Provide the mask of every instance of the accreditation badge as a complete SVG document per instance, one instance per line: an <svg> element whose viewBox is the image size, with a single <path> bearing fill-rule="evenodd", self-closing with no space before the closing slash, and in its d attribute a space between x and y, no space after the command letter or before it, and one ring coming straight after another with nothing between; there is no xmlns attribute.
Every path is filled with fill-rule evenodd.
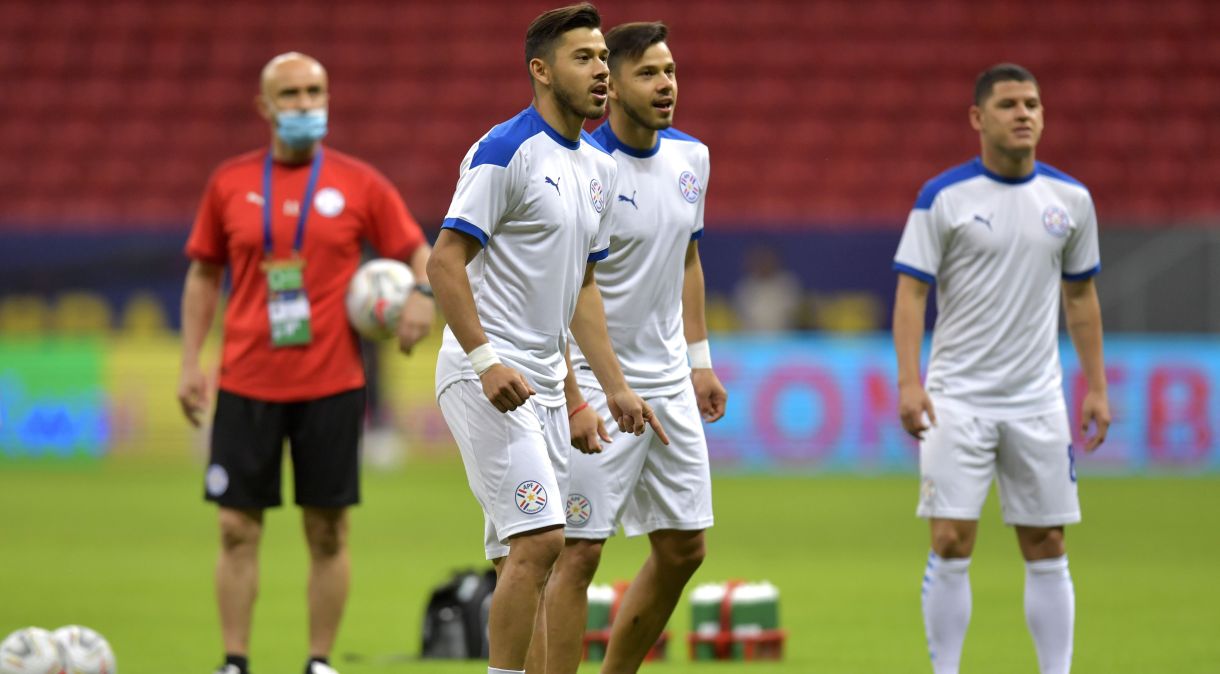
<svg viewBox="0 0 1220 674"><path fill-rule="evenodd" d="M263 264L268 286L268 312L273 348L308 345L311 341L311 308L303 284L303 260L294 260L269 261Z"/></svg>

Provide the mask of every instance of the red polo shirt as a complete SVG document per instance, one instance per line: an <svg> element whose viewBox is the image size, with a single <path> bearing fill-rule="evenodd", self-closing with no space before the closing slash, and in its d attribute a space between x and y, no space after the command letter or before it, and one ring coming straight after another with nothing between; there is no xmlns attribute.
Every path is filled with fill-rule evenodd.
<svg viewBox="0 0 1220 674"><path fill-rule="evenodd" d="M305 346L272 348L268 313L266 277L260 266L264 260L263 177L267 149L238 156L221 164L211 176L185 249L191 259L229 267L231 290L225 314L220 387L226 391L261 400L281 402L319 398L365 385L358 338L346 319L344 299L348 283L361 261L361 241L368 241L381 257L408 260L425 238L394 187L374 168L355 158L326 147L305 231L301 254L304 261L304 285L311 307L312 342ZM272 258L289 259L312 164L289 165L275 163L272 172Z"/></svg>

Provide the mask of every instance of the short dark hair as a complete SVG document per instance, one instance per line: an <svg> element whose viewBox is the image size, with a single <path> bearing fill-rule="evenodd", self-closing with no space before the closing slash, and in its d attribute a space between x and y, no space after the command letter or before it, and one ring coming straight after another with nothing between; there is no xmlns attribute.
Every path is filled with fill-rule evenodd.
<svg viewBox="0 0 1220 674"><path fill-rule="evenodd" d="M625 60L635 61L641 58L645 51L652 46L666 40L668 36L668 28L662 21L654 22L635 22L618 25L606 33L606 42L610 53L608 66L612 72Z"/></svg>
<svg viewBox="0 0 1220 674"><path fill-rule="evenodd" d="M980 106L992 93L996 83L1006 81L1031 82L1038 87L1037 81L1031 72L1022 66L1011 63L999 63L981 72L976 81L974 92L974 104Z"/></svg>
<svg viewBox="0 0 1220 674"><path fill-rule="evenodd" d="M553 54L556 42L567 32L574 29L583 28L598 29L601 25L601 18L595 6L588 2L577 4L550 10L536 17L527 29L525 43L525 58L527 66L534 58L550 59Z"/></svg>

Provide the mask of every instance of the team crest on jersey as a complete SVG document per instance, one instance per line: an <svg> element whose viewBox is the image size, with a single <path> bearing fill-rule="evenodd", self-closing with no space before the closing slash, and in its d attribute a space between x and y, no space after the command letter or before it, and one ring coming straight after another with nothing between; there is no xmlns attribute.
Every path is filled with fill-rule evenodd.
<svg viewBox="0 0 1220 674"><path fill-rule="evenodd" d="M332 218L338 216L343 210L345 206L345 196L338 190L330 186L319 191L315 197L314 202L314 208L323 216Z"/></svg>
<svg viewBox="0 0 1220 674"><path fill-rule="evenodd" d="M535 480L528 480L519 484L514 494L515 502L519 510L528 515L533 515L543 510L547 503L547 495L543 486Z"/></svg>
<svg viewBox="0 0 1220 674"><path fill-rule="evenodd" d="M568 497L566 507L566 525L576 528L584 527L590 521L592 507L591 502L584 495L573 493Z"/></svg>
<svg viewBox="0 0 1220 674"><path fill-rule="evenodd" d="M1047 207L1043 212L1042 217L1042 221L1047 232L1058 238L1063 238L1067 236L1071 227L1071 219L1067 212L1063 209L1057 206L1052 205Z"/></svg>
<svg viewBox="0 0 1220 674"><path fill-rule="evenodd" d="M589 188L591 201L594 208L597 213L601 213L604 209L606 201L604 191L602 185L599 180L595 178L590 181Z"/></svg>
<svg viewBox="0 0 1220 674"><path fill-rule="evenodd" d="M696 176L691 171L684 171L679 177L679 186L682 194L686 201L690 203L695 203L699 198L701 191L701 186Z"/></svg>

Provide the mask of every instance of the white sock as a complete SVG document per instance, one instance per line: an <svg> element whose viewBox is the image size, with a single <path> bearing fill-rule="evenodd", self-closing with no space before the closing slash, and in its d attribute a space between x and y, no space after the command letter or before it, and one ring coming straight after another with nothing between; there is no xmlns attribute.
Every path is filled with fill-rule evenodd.
<svg viewBox="0 0 1220 674"><path fill-rule="evenodd" d="M509 670L496 668L488 666L488 674L525 674L525 670Z"/></svg>
<svg viewBox="0 0 1220 674"><path fill-rule="evenodd" d="M1034 641L1042 674L1069 674L1073 647L1074 605L1074 590L1069 571L1067 556L1026 562L1026 579L1024 599L1027 624Z"/></svg>
<svg viewBox="0 0 1220 674"><path fill-rule="evenodd" d="M971 616L972 602L968 571L971 558L943 559L930 552L923 583L922 603L929 653L935 674L958 674L962 647Z"/></svg>

